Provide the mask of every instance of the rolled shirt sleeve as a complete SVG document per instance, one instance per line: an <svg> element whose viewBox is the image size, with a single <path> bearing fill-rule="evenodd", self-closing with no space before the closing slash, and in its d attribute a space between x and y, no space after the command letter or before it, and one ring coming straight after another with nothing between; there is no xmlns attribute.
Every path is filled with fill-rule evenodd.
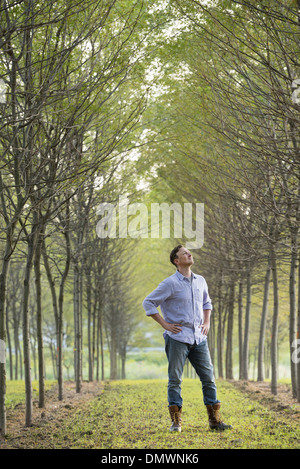
<svg viewBox="0 0 300 469"><path fill-rule="evenodd" d="M203 279L204 284L203 293L203 310L212 310L212 303L211 299L209 295L208 288L207 284L204 278Z"/></svg>
<svg viewBox="0 0 300 469"><path fill-rule="evenodd" d="M168 278L159 284L157 288L153 291L144 299L143 303L143 307L145 311L147 316L153 315L159 313L158 308L166 299L172 295L172 286Z"/></svg>

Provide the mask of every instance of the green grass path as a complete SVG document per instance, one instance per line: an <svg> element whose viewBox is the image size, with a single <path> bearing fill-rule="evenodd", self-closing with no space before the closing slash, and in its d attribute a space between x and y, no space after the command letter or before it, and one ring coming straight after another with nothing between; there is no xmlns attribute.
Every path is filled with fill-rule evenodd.
<svg viewBox="0 0 300 469"><path fill-rule="evenodd" d="M259 449L300 448L300 430L298 422L290 418L290 411L285 413L272 412L257 401L252 400L227 381L217 381L219 399L222 403L222 416L224 421L233 425L234 429L219 433L209 431L206 409L203 403L201 387L197 379L185 379L182 386L184 403L182 432L174 434L169 432L170 422L166 400L166 392L167 384L166 380L117 381L106 384L103 393L64 420L54 432L47 434L47 424L43 429L43 441L39 443L54 448L140 449L227 449L232 448ZM32 429L38 442L40 429Z"/></svg>

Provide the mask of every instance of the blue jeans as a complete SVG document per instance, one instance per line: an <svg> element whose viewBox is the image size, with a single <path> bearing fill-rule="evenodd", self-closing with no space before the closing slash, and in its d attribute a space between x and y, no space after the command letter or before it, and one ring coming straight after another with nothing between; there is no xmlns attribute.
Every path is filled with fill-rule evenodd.
<svg viewBox="0 0 300 469"><path fill-rule="evenodd" d="M219 402L217 398L217 391L215 382L214 373L207 342L206 340L197 345L197 344L192 345L175 340L167 335L165 337L165 349L168 360L168 400L169 406L174 405L181 407L183 400L181 396L181 386L183 370L186 359L189 359L197 374L202 384L203 400L205 405L213 405Z"/></svg>

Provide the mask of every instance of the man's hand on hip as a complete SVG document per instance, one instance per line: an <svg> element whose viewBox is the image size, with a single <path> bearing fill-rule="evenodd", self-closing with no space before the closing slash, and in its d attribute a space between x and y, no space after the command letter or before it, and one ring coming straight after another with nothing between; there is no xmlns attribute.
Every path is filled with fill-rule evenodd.
<svg viewBox="0 0 300 469"><path fill-rule="evenodd" d="M178 326L181 326L177 324L173 324L169 323L166 321L157 313L152 315L152 318L157 322L165 329L175 334L181 332L182 329Z"/></svg>
<svg viewBox="0 0 300 469"><path fill-rule="evenodd" d="M208 335L208 333L210 328L210 324L209 322L205 322L200 326L201 328L201 333L204 335Z"/></svg>
<svg viewBox="0 0 300 469"><path fill-rule="evenodd" d="M165 325L163 327L167 330L173 333L177 334L177 333L181 332L182 328L181 330L180 325L176 324L172 324L165 322Z"/></svg>

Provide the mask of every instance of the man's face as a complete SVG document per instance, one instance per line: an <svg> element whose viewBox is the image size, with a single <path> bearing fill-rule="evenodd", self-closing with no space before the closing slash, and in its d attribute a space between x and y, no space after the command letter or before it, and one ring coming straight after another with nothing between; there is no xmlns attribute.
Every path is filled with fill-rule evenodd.
<svg viewBox="0 0 300 469"><path fill-rule="evenodd" d="M194 263L192 254L191 254L189 250L183 247L181 247L177 253L177 260L176 257L174 261L178 267L179 266L185 267L190 266Z"/></svg>

